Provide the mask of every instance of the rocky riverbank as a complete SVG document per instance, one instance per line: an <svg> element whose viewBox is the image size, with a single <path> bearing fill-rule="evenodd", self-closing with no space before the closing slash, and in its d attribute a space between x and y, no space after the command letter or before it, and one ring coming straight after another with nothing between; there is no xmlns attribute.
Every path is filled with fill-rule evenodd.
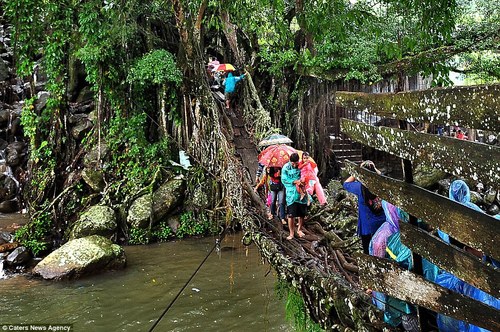
<svg viewBox="0 0 500 332"><path fill-rule="evenodd" d="M0 15L0 213L10 213L18 211L22 208L21 195L22 190L21 185L25 176L26 168L28 147L24 140L24 136L21 124L21 113L23 105L23 100L29 96L29 85L24 83L20 78L16 77L13 65L13 51L11 45L10 32L11 28L5 23L4 19Z"/></svg>

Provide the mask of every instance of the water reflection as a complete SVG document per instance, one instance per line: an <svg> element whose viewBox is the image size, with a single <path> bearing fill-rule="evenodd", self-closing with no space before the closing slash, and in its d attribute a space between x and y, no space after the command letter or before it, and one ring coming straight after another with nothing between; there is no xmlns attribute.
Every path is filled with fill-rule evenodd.
<svg viewBox="0 0 500 332"><path fill-rule="evenodd" d="M56 283L39 280L30 280L22 276L0 281L0 298L2 305L0 322L9 324L46 323L73 324L76 331L148 331L213 247L214 238L202 239L193 239L147 246L126 247L128 265L125 270L88 278L82 280ZM241 245L240 236L229 235L222 241L220 256L213 252L199 271L171 307L156 327L155 331L196 331L203 327L204 332L215 331L288 331L292 328L285 322L283 301L278 300L274 293L275 278L267 265L263 265L258 251L254 246L246 247Z"/></svg>

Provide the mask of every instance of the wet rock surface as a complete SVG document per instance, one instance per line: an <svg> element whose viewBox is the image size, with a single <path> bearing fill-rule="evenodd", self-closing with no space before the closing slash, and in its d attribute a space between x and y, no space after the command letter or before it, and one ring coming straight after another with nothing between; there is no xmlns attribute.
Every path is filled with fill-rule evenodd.
<svg viewBox="0 0 500 332"><path fill-rule="evenodd" d="M92 235L100 235L108 238L114 234L117 226L115 211L107 206L92 206L85 212L81 216L74 225L70 234L70 240L71 240Z"/></svg>
<svg viewBox="0 0 500 332"><path fill-rule="evenodd" d="M142 195L133 202L128 212L127 223L133 227L138 228L146 228L152 220L153 225L173 211L176 207L180 205L184 198L184 192L185 184L183 179L178 178L174 178L167 181L162 185L152 194Z"/></svg>
<svg viewBox="0 0 500 332"><path fill-rule="evenodd" d="M90 236L69 241L61 247L53 252L36 265L33 271L35 275L38 275L45 279L53 280L70 279L78 278L82 276L105 270L119 269L125 267L126 263L126 257L123 248L115 244L108 239L98 235Z"/></svg>
<svg viewBox="0 0 500 332"><path fill-rule="evenodd" d="M24 104L22 100L30 95L29 86L25 86L24 82L15 76L15 71L13 67L13 52L10 42L10 35L11 27L6 25L2 17L0 17L0 212L5 213L15 212L21 210L21 190L20 186L26 170L27 154L27 144L25 144L23 131L21 125L21 111Z"/></svg>

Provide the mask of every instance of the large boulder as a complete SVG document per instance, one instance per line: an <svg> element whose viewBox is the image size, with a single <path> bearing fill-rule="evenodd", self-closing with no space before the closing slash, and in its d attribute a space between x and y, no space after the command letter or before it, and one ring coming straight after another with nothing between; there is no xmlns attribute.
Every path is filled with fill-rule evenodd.
<svg viewBox="0 0 500 332"><path fill-rule="evenodd" d="M152 194L148 194L137 198L131 205L128 212L127 221L128 224L135 228L145 228L149 224L151 217L152 211L151 207L152 207Z"/></svg>
<svg viewBox="0 0 500 332"><path fill-rule="evenodd" d="M150 194L144 195L136 199L132 204L128 212L127 221L132 227L139 228L145 228L151 222L155 224L164 217L182 202L184 198L184 180L180 178L175 178L166 182L156 191L152 195Z"/></svg>
<svg viewBox="0 0 500 332"><path fill-rule="evenodd" d="M45 279L52 279L56 280L76 278L86 275L111 269L117 269L125 267L126 263L126 257L123 248L115 244L108 239L98 235L93 235L88 237L71 240L50 254L37 264L33 270L34 274L39 275Z"/></svg>
<svg viewBox="0 0 500 332"><path fill-rule="evenodd" d="M73 227L70 234L70 239L80 238L92 235L100 235L105 237L109 237L115 232L117 225L116 218L114 210L106 206L93 206L82 214Z"/></svg>
<svg viewBox="0 0 500 332"><path fill-rule="evenodd" d="M184 180L181 178L174 178L164 183L158 190L154 192L153 197L153 204L154 220L157 221L161 219L174 209L176 207L180 205L184 198L185 184Z"/></svg>
<svg viewBox="0 0 500 332"><path fill-rule="evenodd" d="M19 210L19 205L18 201L14 199L10 199L2 202L0 202L0 212L3 213L11 213L15 212Z"/></svg>

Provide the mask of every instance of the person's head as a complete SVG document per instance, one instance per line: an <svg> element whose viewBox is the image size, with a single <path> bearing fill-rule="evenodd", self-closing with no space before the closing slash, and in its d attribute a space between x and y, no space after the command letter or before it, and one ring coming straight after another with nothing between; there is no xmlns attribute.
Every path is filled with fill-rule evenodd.
<svg viewBox="0 0 500 332"><path fill-rule="evenodd" d="M451 183L449 190L449 198L455 201L460 202L465 204L466 203L470 202L471 198L470 194L470 190L467 184L462 180L456 180Z"/></svg>
<svg viewBox="0 0 500 332"><path fill-rule="evenodd" d="M309 154L308 152L303 152L302 156L302 160L305 161L309 160L310 155Z"/></svg>
<svg viewBox="0 0 500 332"><path fill-rule="evenodd" d="M233 77L233 76L232 72L228 72L227 77Z"/></svg>
<svg viewBox="0 0 500 332"><path fill-rule="evenodd" d="M295 152L290 155L290 159L289 159L293 167L296 168L298 167L299 160L299 156L298 153Z"/></svg>
<svg viewBox="0 0 500 332"><path fill-rule="evenodd" d="M375 172L376 171L375 166L375 165L372 161L368 160L364 161L363 161L360 166L365 169Z"/></svg>

